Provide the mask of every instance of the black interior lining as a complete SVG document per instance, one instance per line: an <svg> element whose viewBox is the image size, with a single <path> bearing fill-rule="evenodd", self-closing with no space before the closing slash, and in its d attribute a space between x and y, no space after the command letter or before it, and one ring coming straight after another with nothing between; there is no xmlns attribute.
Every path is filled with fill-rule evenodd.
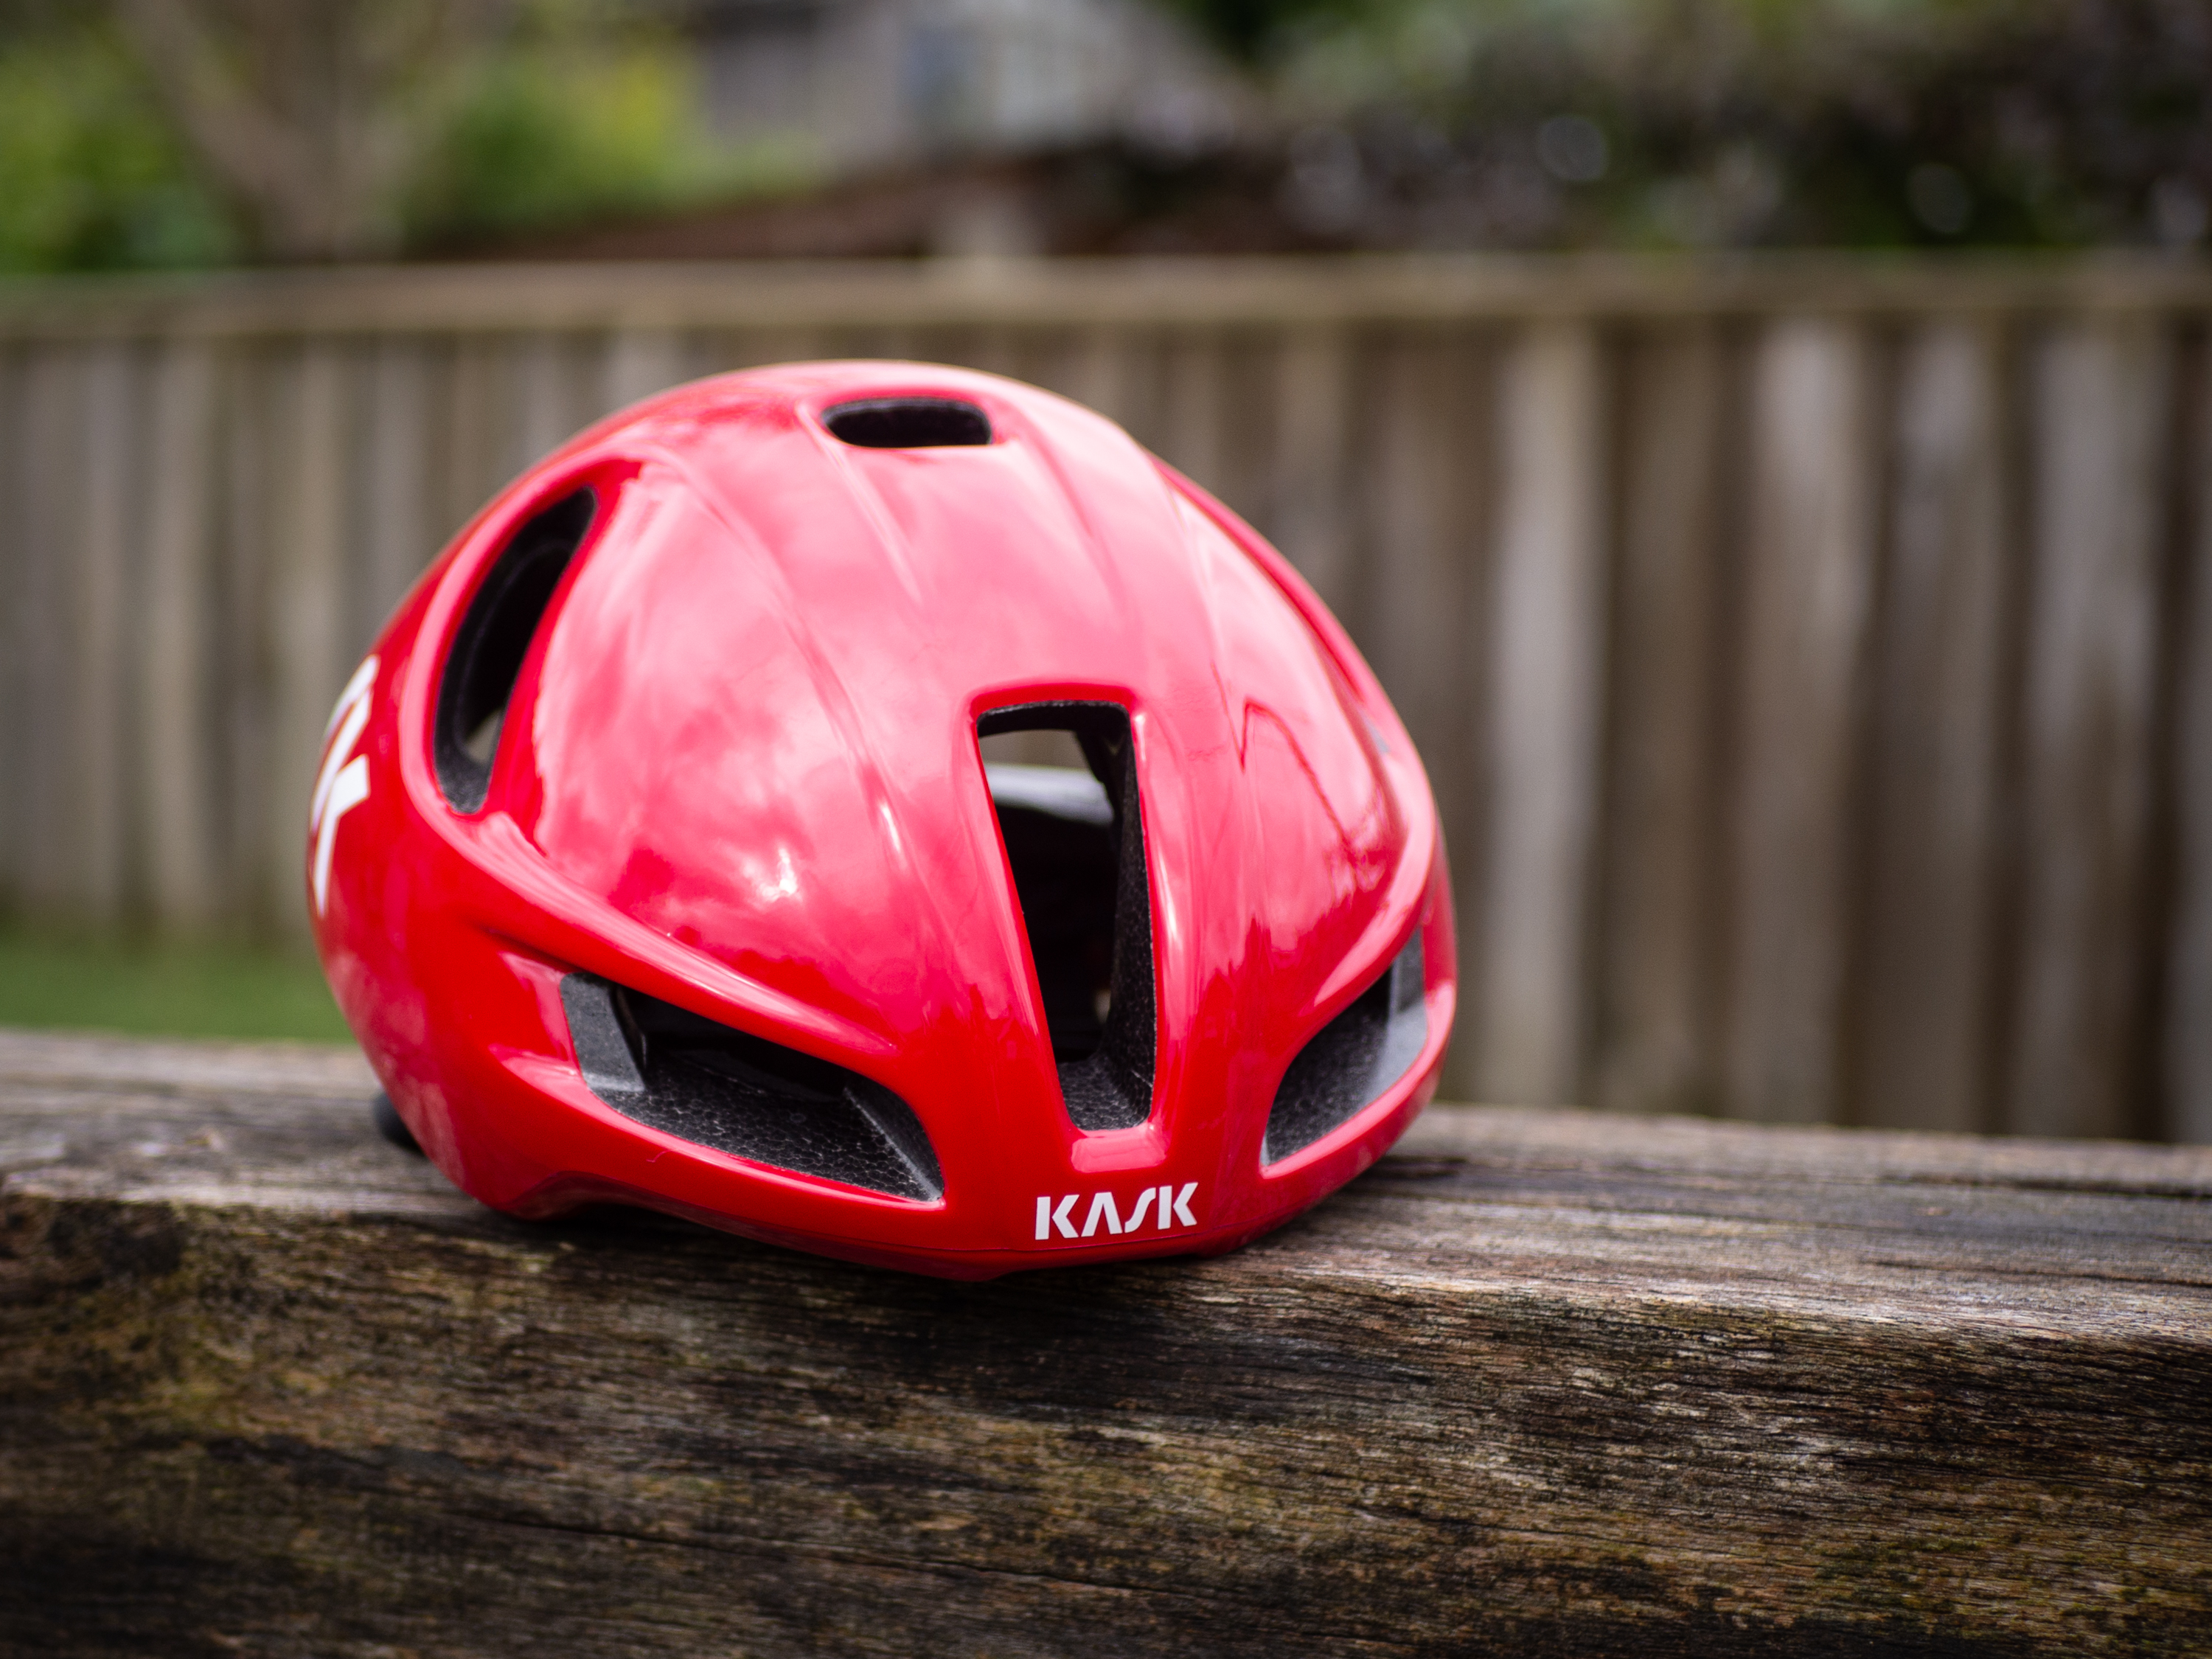
<svg viewBox="0 0 2212 1659"><path fill-rule="evenodd" d="M1111 822L1101 823L1002 799L994 804L1037 976L1066 1109L1076 1127L1091 1131L1127 1128L1146 1122L1152 1110L1157 1031L1152 947L1152 919L1142 817L1127 712L1117 704L1068 702L1031 704L990 711L977 720L978 738L1018 731L1059 731L1073 735L1111 806Z"/></svg>
<svg viewBox="0 0 2212 1659"><path fill-rule="evenodd" d="M595 497L586 488L574 492L531 518L514 534L480 585L455 636L442 678L434 725L434 757L441 790L457 810L475 812L484 805L499 736L517 678L550 599L595 516Z"/></svg>
<svg viewBox="0 0 2212 1659"><path fill-rule="evenodd" d="M576 972L562 981L562 1000L580 1069L593 1094L616 1111L666 1133L758 1163L912 1200L933 1202L944 1193L941 1171L927 1133L908 1104L884 1086L846 1068L758 1037L589 975Z"/></svg>
<svg viewBox="0 0 2212 1659"><path fill-rule="evenodd" d="M983 446L992 442L993 432L988 418L979 406L961 399L914 396L860 400L840 404L828 410L822 418L830 431L842 441L858 447L877 448L910 448Z"/></svg>
<svg viewBox="0 0 2212 1659"><path fill-rule="evenodd" d="M1270 1111L1262 1162L1271 1164L1309 1146L1382 1097L1416 1062L1427 1040L1423 936L1419 931L1386 970L1355 1000L1316 1035L1292 1060Z"/></svg>

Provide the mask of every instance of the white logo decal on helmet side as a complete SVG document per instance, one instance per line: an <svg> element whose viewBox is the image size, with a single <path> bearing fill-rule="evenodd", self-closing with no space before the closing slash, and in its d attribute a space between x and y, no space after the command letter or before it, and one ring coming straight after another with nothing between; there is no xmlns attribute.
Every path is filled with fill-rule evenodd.
<svg viewBox="0 0 2212 1659"><path fill-rule="evenodd" d="M370 792L368 757L350 754L367 725L380 660L374 654L361 665L341 694L325 728L327 746L311 803L308 827L314 841L312 886L316 915L325 912L337 824L344 814L368 799Z"/></svg>
<svg viewBox="0 0 2212 1659"><path fill-rule="evenodd" d="M1041 1195L1036 1200L1036 1239L1092 1237L1103 1224L1109 1236L1130 1236L1146 1225L1149 1216L1155 1229L1164 1232L1199 1224L1189 1206L1200 1183L1192 1181L1177 1190L1171 1183L1143 1188L1125 1220L1110 1190L1092 1194L1079 1232L1073 1216L1084 1194Z"/></svg>

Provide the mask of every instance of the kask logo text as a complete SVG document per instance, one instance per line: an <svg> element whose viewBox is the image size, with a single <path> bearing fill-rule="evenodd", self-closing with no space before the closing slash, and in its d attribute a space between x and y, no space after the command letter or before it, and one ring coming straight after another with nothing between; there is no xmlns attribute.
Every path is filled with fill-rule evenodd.
<svg viewBox="0 0 2212 1659"><path fill-rule="evenodd" d="M1103 1227L1108 1234L1119 1237L1135 1233L1149 1225L1158 1231L1170 1231L1199 1224L1189 1204L1200 1184L1193 1181L1177 1189L1172 1183L1142 1188L1125 1218L1111 1192L1101 1191L1090 1194L1079 1231L1075 1218L1085 1194L1041 1195L1036 1200L1036 1239L1093 1237Z"/></svg>

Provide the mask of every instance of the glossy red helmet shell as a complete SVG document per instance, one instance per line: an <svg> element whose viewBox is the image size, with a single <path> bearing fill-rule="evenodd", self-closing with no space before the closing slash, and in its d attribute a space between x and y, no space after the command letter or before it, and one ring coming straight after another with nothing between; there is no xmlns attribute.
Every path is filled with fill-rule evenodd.
<svg viewBox="0 0 2212 1659"><path fill-rule="evenodd" d="M1101 417L1034 387L936 366L851 362L781 367L696 382L612 417L530 471L465 528L401 606L334 712L312 808L306 873L317 941L333 991L400 1115L443 1172L488 1206L535 1218L603 1200L641 1205L805 1250L948 1276L1233 1248L1295 1215L1371 1164L1431 1097L1454 1012L1455 963L1445 858L1425 775L1373 675L1308 587L1251 530ZM1000 728L1052 729L1085 770L986 766Z"/></svg>

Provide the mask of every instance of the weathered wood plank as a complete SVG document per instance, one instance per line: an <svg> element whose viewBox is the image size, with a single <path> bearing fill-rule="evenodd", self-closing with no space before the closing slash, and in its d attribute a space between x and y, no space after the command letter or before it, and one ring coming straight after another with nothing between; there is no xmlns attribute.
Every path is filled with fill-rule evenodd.
<svg viewBox="0 0 2212 1659"><path fill-rule="evenodd" d="M1555 1105L1580 1097L1588 1015L1584 959L1601 786L1606 622L1603 380L1598 339L1588 325L1552 324L1528 330L1511 343L1498 380L1501 444L1486 709L1490 805L1473 1003L1477 1087L1484 1099Z"/></svg>
<svg viewBox="0 0 2212 1659"><path fill-rule="evenodd" d="M1522 1110L1435 1109L1376 1170L1287 1230L1237 1255L949 1285L823 1262L643 1218L529 1228L489 1216L368 1133L354 1057L3 1036L0 1069L0 1646L78 1653L961 1652L1997 1656L2202 1652L2212 1591L2212 1152L1785 1129Z"/></svg>
<svg viewBox="0 0 2212 1659"><path fill-rule="evenodd" d="M2157 678L2160 525L2169 345L2154 326L2135 321L2065 326L2054 331L2035 356L2032 562L2023 704L2025 860L2007 1125L2035 1133L2127 1134L2147 1129L2147 1077L2140 1066L2145 946L2142 933Z"/></svg>
<svg viewBox="0 0 2212 1659"><path fill-rule="evenodd" d="M1998 868L1998 789L2008 607L1999 342L1987 328L1955 321L1933 325L1906 341L1899 372L1890 538L1873 700L1869 833L1856 1114L1861 1121L1899 1127L1970 1130L1992 1127L1993 927Z"/></svg>
<svg viewBox="0 0 2212 1659"><path fill-rule="evenodd" d="M1855 788L1864 653L1874 582L1875 489L1869 453L1871 363L1862 331L1837 319L1788 319L1775 324L1756 347L1751 396L1752 461L1742 607L1742 652L1735 741L1728 1023L1723 1050L1725 1109L1790 1121L1828 1121L1836 1112L1852 913L1850 806Z"/></svg>
<svg viewBox="0 0 2212 1659"><path fill-rule="evenodd" d="M1630 345L1620 365L1618 554L1613 589L1601 904L1594 969L1593 1097L1613 1109L1692 1109L1711 1102L1714 1087L1717 791L1720 551L1727 354L1717 330L1694 325L1650 334Z"/></svg>

